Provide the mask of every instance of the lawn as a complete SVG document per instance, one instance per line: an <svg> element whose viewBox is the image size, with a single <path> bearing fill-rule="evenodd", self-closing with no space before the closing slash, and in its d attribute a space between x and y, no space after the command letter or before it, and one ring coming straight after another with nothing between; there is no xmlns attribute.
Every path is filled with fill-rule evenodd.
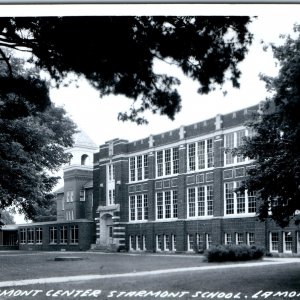
<svg viewBox="0 0 300 300"><path fill-rule="evenodd" d="M203 262L203 257L194 255L167 255L155 255L145 254L137 255L123 254L79 253L11 252L13 253L0 253L1 281L46 277L96 274L100 275L111 274L111 278L100 278L89 280L83 279L73 282L38 284L22 286L4 287L0 288L0 299L13 299L44 300L53 298L58 300L69 299L93 299L97 298L103 300L160 299L196 300L205 299L300 299L300 258L291 263L284 263L280 265L273 265L272 261L265 263L259 263L252 268L247 264L232 263L212 264ZM203 269L181 272L158 274L144 274L138 277L139 272L178 268L197 267L202 267L214 266L214 269ZM1 293L34 291L39 289L40 293L36 296L30 295L26 297L20 296L1 295ZM57 256L78 256L84 259L79 261L66 261L58 262L53 260ZM121 273L127 273L134 276L113 276Z"/></svg>

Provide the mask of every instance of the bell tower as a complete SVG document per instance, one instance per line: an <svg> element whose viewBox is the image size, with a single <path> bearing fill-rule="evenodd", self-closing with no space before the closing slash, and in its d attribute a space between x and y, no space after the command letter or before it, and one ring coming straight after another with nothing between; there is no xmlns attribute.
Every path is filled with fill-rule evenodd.
<svg viewBox="0 0 300 300"><path fill-rule="evenodd" d="M84 131L81 130L74 135L74 146L71 148L66 150L66 152L71 154L72 156L68 164L63 167L64 186L61 190L61 194L58 193L57 201L57 220L63 220L86 219L92 217L92 206L93 204L92 193L89 193L90 197L88 197L88 189L92 190L93 170L93 154L99 150L97 146Z"/></svg>

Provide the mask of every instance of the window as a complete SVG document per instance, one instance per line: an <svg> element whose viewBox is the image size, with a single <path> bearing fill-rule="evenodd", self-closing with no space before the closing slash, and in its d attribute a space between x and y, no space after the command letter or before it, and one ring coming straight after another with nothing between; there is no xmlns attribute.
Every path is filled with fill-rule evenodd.
<svg viewBox="0 0 300 300"><path fill-rule="evenodd" d="M237 208L237 212L238 214L242 213L245 213L245 193L243 192L238 191L236 192ZM236 188L238 188L243 184L241 183L243 182L239 181L237 182L236 183Z"/></svg>
<svg viewBox="0 0 300 300"><path fill-rule="evenodd" d="M148 155L137 155L139 156L130 157L129 162L129 176L130 182L132 182L144 180L148 179L149 174L148 165Z"/></svg>
<svg viewBox="0 0 300 300"><path fill-rule="evenodd" d="M190 188L188 188L188 195L187 193L188 201L188 217L195 217L212 216L213 214L213 186L211 185L205 185L207 186L202 186Z"/></svg>
<svg viewBox="0 0 300 300"><path fill-rule="evenodd" d="M203 140L196 143L194 143L188 144L188 171L202 170L208 168L212 168L214 164L213 157L213 139L206 139L208 140Z"/></svg>
<svg viewBox="0 0 300 300"><path fill-rule="evenodd" d="M225 242L224 240L225 244L225 245L229 245L232 244L232 235L229 233L225 233Z"/></svg>
<svg viewBox="0 0 300 300"><path fill-rule="evenodd" d="M211 235L212 234L206 234L206 249L210 249L212 244Z"/></svg>
<svg viewBox="0 0 300 300"><path fill-rule="evenodd" d="M67 191L67 202L73 202L74 200L74 192L72 191Z"/></svg>
<svg viewBox="0 0 300 300"><path fill-rule="evenodd" d="M35 229L35 234L36 244L42 244L43 235L41 234L43 233L42 228L39 227Z"/></svg>
<svg viewBox="0 0 300 300"><path fill-rule="evenodd" d="M107 177L109 182L114 181L115 179L115 166L114 164L111 164L107 165Z"/></svg>
<svg viewBox="0 0 300 300"><path fill-rule="evenodd" d="M179 149L177 146L176 148L172 148L164 150L157 151L156 154L156 173L157 177L160 177L179 173Z"/></svg>
<svg viewBox="0 0 300 300"><path fill-rule="evenodd" d="M204 250L204 246L203 235L198 233L196 235L196 242L197 250L200 251Z"/></svg>
<svg viewBox="0 0 300 300"><path fill-rule="evenodd" d="M70 228L70 243L73 244L78 244L79 237L78 236L79 234L78 225L72 225Z"/></svg>
<svg viewBox="0 0 300 300"><path fill-rule="evenodd" d="M256 212L256 198L254 193L251 193L246 190L244 192L238 191L235 192L235 189L239 188L243 182L239 181L237 182L226 182L224 191L225 195L224 194L225 202L225 215L241 214L254 213Z"/></svg>
<svg viewBox="0 0 300 300"><path fill-rule="evenodd" d="M85 201L85 190L80 190L80 201Z"/></svg>
<svg viewBox="0 0 300 300"><path fill-rule="evenodd" d="M129 250L134 250L134 237L133 236L129 236Z"/></svg>
<svg viewBox="0 0 300 300"><path fill-rule="evenodd" d="M24 229L20 229L20 244L26 244L26 229L22 228Z"/></svg>
<svg viewBox="0 0 300 300"><path fill-rule="evenodd" d="M28 228L27 231L27 243L29 244L33 244L34 242L34 228Z"/></svg>
<svg viewBox="0 0 300 300"><path fill-rule="evenodd" d="M50 226L50 244L57 244L57 227L52 226L51 228Z"/></svg>
<svg viewBox="0 0 300 300"><path fill-rule="evenodd" d="M115 190L114 188L112 189L108 189L108 201L107 205L114 205L115 203Z"/></svg>
<svg viewBox="0 0 300 300"><path fill-rule="evenodd" d="M63 196L62 199L62 210L65 210L65 196Z"/></svg>
<svg viewBox="0 0 300 300"><path fill-rule="evenodd" d="M279 233L277 232L271 232L270 235L270 251L273 252L278 252L279 248Z"/></svg>
<svg viewBox="0 0 300 300"><path fill-rule="evenodd" d="M158 251L162 251L162 236L160 235L156 235L156 250Z"/></svg>
<svg viewBox="0 0 300 300"><path fill-rule="evenodd" d="M293 241L292 237L292 233L290 232L283 232L283 250L284 252L288 252L291 253L292 251L292 241Z"/></svg>
<svg viewBox="0 0 300 300"><path fill-rule="evenodd" d="M148 220L148 195L146 194L140 194L138 195L130 196L129 199L129 213L130 221L139 221Z"/></svg>
<svg viewBox="0 0 300 300"><path fill-rule="evenodd" d="M164 235L164 250L166 251L170 251L170 236L168 235Z"/></svg>
<svg viewBox="0 0 300 300"><path fill-rule="evenodd" d="M188 234L187 237L187 242L188 246L187 250L190 251L194 251L194 238L193 234Z"/></svg>
<svg viewBox="0 0 300 300"><path fill-rule="evenodd" d="M251 192L250 191L246 192L248 193L248 212L251 213L256 213L256 199L255 192Z"/></svg>
<svg viewBox="0 0 300 300"><path fill-rule="evenodd" d="M169 191L161 192L156 193L156 219L168 219L177 218L177 214L178 210L177 205L177 191L171 190L173 191Z"/></svg>
<svg viewBox="0 0 300 300"><path fill-rule="evenodd" d="M61 226L60 229L60 244L67 244L67 226Z"/></svg>
<svg viewBox="0 0 300 300"><path fill-rule="evenodd" d="M86 165L87 163L88 155L87 154L83 154L81 157L81 165Z"/></svg>
<svg viewBox="0 0 300 300"><path fill-rule="evenodd" d="M236 132L236 147L238 147L242 145L244 143L243 139L245 136L245 132L247 131L243 130L241 130ZM241 156L237 156L237 163L244 162L245 160L246 159Z"/></svg>
<svg viewBox="0 0 300 300"><path fill-rule="evenodd" d="M236 244L239 245L244 244L244 240L243 233L236 233Z"/></svg>
<svg viewBox="0 0 300 300"><path fill-rule="evenodd" d="M142 239L141 235L137 235L136 238L136 250L141 250L142 248Z"/></svg>
<svg viewBox="0 0 300 300"><path fill-rule="evenodd" d="M147 236L143 235L143 250L146 251L146 237Z"/></svg>
<svg viewBox="0 0 300 300"><path fill-rule="evenodd" d="M176 251L176 235L171 235L172 243L172 251Z"/></svg>
<svg viewBox="0 0 300 300"><path fill-rule="evenodd" d="M250 247L251 246L255 244L255 237L254 233L247 233L247 243Z"/></svg>
<svg viewBox="0 0 300 300"><path fill-rule="evenodd" d="M250 138L252 133L250 129L245 130L245 129L234 132L232 132L225 134L224 144L225 150L225 165L229 165L233 164L240 163L247 161L248 159L241 156L233 156L230 151L232 149L241 146L244 142L244 137L248 136Z"/></svg>
<svg viewBox="0 0 300 300"><path fill-rule="evenodd" d="M137 198L137 220L142 220L143 218L143 206L142 195L138 195L136 196Z"/></svg>

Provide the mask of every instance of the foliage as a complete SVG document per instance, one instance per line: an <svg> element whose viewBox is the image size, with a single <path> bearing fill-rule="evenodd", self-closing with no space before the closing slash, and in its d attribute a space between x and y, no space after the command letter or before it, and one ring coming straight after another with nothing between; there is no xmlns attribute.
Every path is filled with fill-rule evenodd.
<svg viewBox="0 0 300 300"><path fill-rule="evenodd" d="M137 107L133 105L129 112L120 113L119 117L122 121L129 119L141 123L148 122L140 115L147 110L165 115L173 119L175 114L180 110L180 96L176 88L180 83L177 78L163 74L156 74L153 69L154 60L158 59L176 65L188 76L200 84L199 92L205 94L215 89L216 85L222 85L226 79L230 80L234 87L238 87L240 74L238 63L243 60L252 40L252 35L248 31L247 26L250 21L249 17L224 16L172 17L163 16L145 17L72 17L0 18L0 46L34 53L32 60L38 66L49 71L50 75L59 85L70 72L85 76L93 87L99 90L101 96L112 94L125 96L132 99Z"/></svg>
<svg viewBox="0 0 300 300"><path fill-rule="evenodd" d="M214 262L237 261L244 261L258 259L262 258L265 252L263 248L258 246L238 245L218 245L212 247L205 252L206 259L210 262Z"/></svg>
<svg viewBox="0 0 300 300"><path fill-rule="evenodd" d="M281 226L286 226L294 216L296 210L300 210L300 120L299 116L300 106L300 36L294 39L287 35L285 42L282 46L272 47L274 56L278 61L280 66L280 70L278 76L274 78L263 76L269 90L273 93L272 97L266 100L262 109L262 114L258 116L248 125L254 130L255 134L252 138L245 140L245 144L237 149L236 153L255 160L255 167L250 170L244 186L250 190L257 192L258 196L261 200L259 215L260 219L264 220L270 217L274 220ZM300 32L297 28L295 32Z"/></svg>
<svg viewBox="0 0 300 300"><path fill-rule="evenodd" d="M8 211L2 210L0 210L0 226L2 225L15 224L14 218L12 214Z"/></svg>
<svg viewBox="0 0 300 300"><path fill-rule="evenodd" d="M68 162L68 156L64 151L65 147L70 147L73 143L72 135L75 131L75 125L70 119L66 117L65 112L62 108L58 108L51 104L48 94L48 86L35 71L27 71L19 65L10 65L11 72L7 76L7 64L0 64L0 167L1 171L0 182L0 210L14 206L18 212L24 213L26 218L33 219L36 213L36 206L47 208L52 197L51 190L59 179L51 174L59 169L62 164Z"/></svg>

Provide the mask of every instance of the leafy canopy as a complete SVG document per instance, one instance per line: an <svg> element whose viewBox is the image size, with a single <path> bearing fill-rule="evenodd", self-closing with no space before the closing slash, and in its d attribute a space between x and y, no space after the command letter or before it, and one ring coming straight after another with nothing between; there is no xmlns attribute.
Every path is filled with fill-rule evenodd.
<svg viewBox="0 0 300 300"><path fill-rule="evenodd" d="M70 147L73 143L72 135L75 131L75 124L65 116L65 111L61 108L57 108L50 102L47 83L40 79L38 74L34 71L24 69L18 60L11 59L9 72L5 63L0 63L0 167L1 171L0 182L0 211L13 206L27 218L33 219L36 213L36 206L47 207L52 197L51 191L59 179L51 174L59 169L62 164L68 162L68 155L64 153L65 147Z"/></svg>
<svg viewBox="0 0 300 300"><path fill-rule="evenodd" d="M300 209L300 120L299 116L300 108L300 35L296 38L287 37L283 46L272 46L274 57L278 60L280 67L279 75L273 78L264 76L267 87L273 94L272 98L267 99L262 109L262 114L248 125L255 130L255 134L253 138L245 140L245 144L238 149L238 153L255 160L255 168L251 169L248 177L246 181L246 187L254 191L258 192L261 203L259 215L262 220L270 217L282 226L286 226L294 216L296 211ZM296 32L300 32L299 28L295 27Z"/></svg>
<svg viewBox="0 0 300 300"><path fill-rule="evenodd" d="M240 74L238 63L243 60L253 37L248 31L247 26L250 21L249 17L202 16L198 17L144 17L70 17L4 18L0 19L0 47L5 47L32 52L36 65L48 71L59 85L70 72L85 76L92 86L98 90L101 96L112 94L117 95L123 95L134 100L135 104L129 112L119 113L119 119L124 120L130 119L140 124L147 122L142 116L143 112L147 110L165 115L173 119L175 115L180 109L180 96L176 88L181 83L177 78L164 74L156 74L153 70L154 59L162 60L168 63L176 64L187 76L200 83L199 93L207 93L214 89L216 85L222 85L226 79L230 79L234 87L238 87Z"/></svg>

